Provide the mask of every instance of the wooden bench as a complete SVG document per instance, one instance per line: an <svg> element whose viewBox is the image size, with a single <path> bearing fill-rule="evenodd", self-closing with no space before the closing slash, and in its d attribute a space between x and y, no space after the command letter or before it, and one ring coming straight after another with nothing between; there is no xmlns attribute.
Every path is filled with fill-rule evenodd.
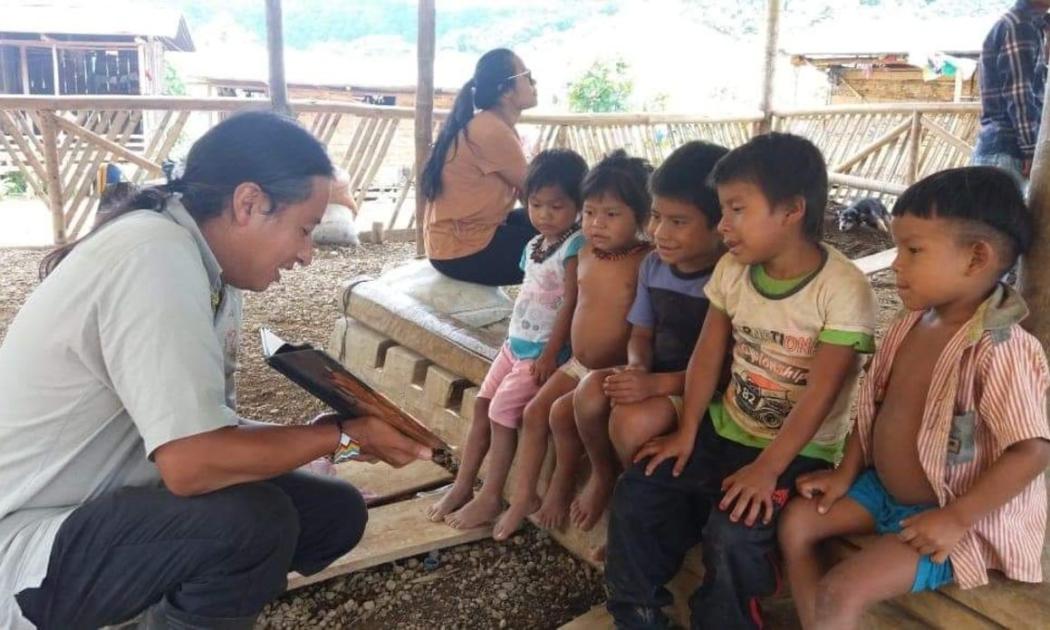
<svg viewBox="0 0 1050 630"><path fill-rule="evenodd" d="M379 284L358 280L348 284L342 296L344 316L336 322L327 349L363 381L380 390L416 418L425 423L456 449L463 447L472 418L477 389L504 339L501 334L471 328ZM935 592L909 595L877 607L867 616L865 625L870 628L945 627L956 629L994 627L1017 628L1050 628L1050 584L1024 585L996 578L991 586L965 591L952 586ZM687 598L700 582L702 570L698 548L689 553L681 571L668 587L675 593L675 618L687 625ZM570 526L550 534L570 552L593 565L591 551L605 541L606 517L589 533ZM775 627L794 627L794 612L789 600L780 597L769 602ZM870 538L858 537L834 542L829 551L839 559L863 546ZM608 627L608 618L598 609L577 621L598 624L577 627ZM540 480L541 488L549 474L552 457L550 453ZM1050 550L1044 553L1044 568L1050 572Z"/></svg>

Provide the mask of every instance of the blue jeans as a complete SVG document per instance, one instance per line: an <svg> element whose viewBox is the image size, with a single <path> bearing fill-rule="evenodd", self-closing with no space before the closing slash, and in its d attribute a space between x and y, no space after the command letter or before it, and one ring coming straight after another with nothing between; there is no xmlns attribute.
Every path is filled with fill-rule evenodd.
<svg viewBox="0 0 1050 630"><path fill-rule="evenodd" d="M729 520L729 513L717 509L722 496L721 483L726 477L755 460L762 451L726 439L717 434L709 417L703 419L692 456L679 477L671 475L672 460L662 463L651 476L645 476L645 461L626 470L615 487L611 504L605 576L609 610L618 629L648 629L672 627L661 608L672 603L672 596L665 586L681 567L685 552L701 541L704 581L690 599L692 628L727 630L762 628L760 597L774 594L781 586L776 548L776 520L764 525L760 520L751 527ZM799 455L777 479L774 503L777 516L793 490L797 475L828 467L828 463Z"/></svg>
<svg viewBox="0 0 1050 630"><path fill-rule="evenodd" d="M974 153L971 158L971 166L990 166L999 168L1007 172L1015 181L1023 194L1027 193L1028 180L1023 174L1023 160L1012 155L1003 153L987 154Z"/></svg>

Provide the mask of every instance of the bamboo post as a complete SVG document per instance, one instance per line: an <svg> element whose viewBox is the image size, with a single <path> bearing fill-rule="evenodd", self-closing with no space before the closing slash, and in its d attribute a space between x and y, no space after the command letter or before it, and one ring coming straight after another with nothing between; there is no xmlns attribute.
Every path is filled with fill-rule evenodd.
<svg viewBox="0 0 1050 630"><path fill-rule="evenodd" d="M759 133L768 133L772 128L772 104L773 86L777 43L779 26L780 0L767 0L767 13L766 36L762 90L762 99L760 108L764 118L759 126Z"/></svg>
<svg viewBox="0 0 1050 630"><path fill-rule="evenodd" d="M1022 324L1039 339L1045 351L1050 349L1050 134L1050 107L1043 107L1028 191L1028 202L1033 214L1034 230L1031 250L1022 258L1020 280L1022 293L1032 313ZM1050 83L1046 91L1050 94Z"/></svg>
<svg viewBox="0 0 1050 630"><path fill-rule="evenodd" d="M910 129L908 151L908 163L907 180L908 184L914 184L918 179L922 124L922 116L919 110L912 111Z"/></svg>
<svg viewBox="0 0 1050 630"><path fill-rule="evenodd" d="M285 75L283 49L283 26L281 0L266 0L267 42L269 61L269 90L271 106L275 112L287 115L293 114L289 105Z"/></svg>
<svg viewBox="0 0 1050 630"><path fill-rule="evenodd" d="M422 193L422 176L424 165L430 151L432 138L433 104L433 88L436 20L434 0L418 0L418 23L417 46L418 50L417 83L415 111L415 172L416 176L415 213L417 255L422 257L425 253L423 233L425 205L425 199Z"/></svg>
<svg viewBox="0 0 1050 630"><path fill-rule="evenodd" d="M66 224L63 209L64 202L60 181L60 167L57 152L57 130L54 119L54 113L49 111L42 111L40 118L46 174L46 187L49 207L52 217L54 241L57 246L66 243Z"/></svg>

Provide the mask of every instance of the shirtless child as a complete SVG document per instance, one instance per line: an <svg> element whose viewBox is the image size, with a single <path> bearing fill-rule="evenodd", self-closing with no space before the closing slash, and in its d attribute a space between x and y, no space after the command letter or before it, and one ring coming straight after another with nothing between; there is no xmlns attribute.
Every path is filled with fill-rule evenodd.
<svg viewBox="0 0 1050 630"><path fill-rule="evenodd" d="M900 297L907 310L889 327L861 390L857 423L838 469L800 476L796 484L801 496L786 507L779 535L792 593L804 628L855 628L868 606L905 593L936 589L952 581L966 589L987 583L990 568L1012 579L1034 583L1043 580L1040 558L1046 525L1045 470L1050 459L1050 431L1045 413L1050 376L1040 343L1018 325L1029 313L1019 294L998 279L1031 244L1032 219L1011 176L990 166L940 171L909 188L894 205L892 231L899 250L893 265ZM879 533L878 540L825 572L819 561L817 545L828 537L864 533Z"/></svg>
<svg viewBox="0 0 1050 630"><path fill-rule="evenodd" d="M573 357L548 380L525 410L519 449L519 458L510 505L497 521L493 533L495 540L505 540L518 529L526 516L535 513L541 526L547 528L558 527L564 522L574 488L578 461L583 449L576 429L573 411L573 391L590 370L625 364L630 326L625 318L634 299L639 265L651 248L639 238L652 204L646 183L651 167L644 159L629 157L620 149L605 158L588 173L582 185L583 201L582 230L587 243L579 252L578 295L571 330ZM536 487L546 453L549 431L554 431L556 463L555 468L542 505Z"/></svg>

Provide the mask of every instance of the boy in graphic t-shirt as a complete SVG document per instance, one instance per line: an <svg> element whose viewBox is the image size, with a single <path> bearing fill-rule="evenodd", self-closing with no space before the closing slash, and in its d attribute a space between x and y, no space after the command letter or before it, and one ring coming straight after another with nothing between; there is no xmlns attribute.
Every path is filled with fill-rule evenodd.
<svg viewBox="0 0 1050 630"><path fill-rule="evenodd" d="M863 352L873 352L875 299L866 277L842 254L820 242L827 195L827 169L821 153L810 141L789 134L771 133L757 137L726 155L711 174L723 209L719 231L730 254L721 258L705 290L711 304L686 374L683 409L677 431L648 441L634 456L635 465L622 476L613 493L606 574L610 611L621 627L656 627L665 618L661 608L672 601L665 585L678 570L686 550L703 541L704 582L691 599L694 628L761 628L760 597L774 593L779 583L774 560L776 519L800 474L829 467L842 450ZM729 341L733 340L730 381L721 397L716 394Z"/></svg>

